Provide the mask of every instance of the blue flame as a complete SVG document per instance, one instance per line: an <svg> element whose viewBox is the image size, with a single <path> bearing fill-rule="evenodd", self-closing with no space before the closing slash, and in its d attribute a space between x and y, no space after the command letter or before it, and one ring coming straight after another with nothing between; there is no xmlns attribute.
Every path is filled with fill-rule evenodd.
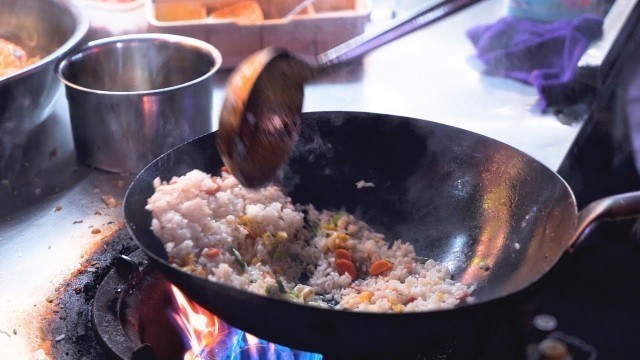
<svg viewBox="0 0 640 360"><path fill-rule="evenodd" d="M232 360L319 360L323 358L320 354L313 353L296 350L260 339L254 337L241 330L229 327L224 337L211 348L205 350L206 354L201 355L201 359Z"/></svg>

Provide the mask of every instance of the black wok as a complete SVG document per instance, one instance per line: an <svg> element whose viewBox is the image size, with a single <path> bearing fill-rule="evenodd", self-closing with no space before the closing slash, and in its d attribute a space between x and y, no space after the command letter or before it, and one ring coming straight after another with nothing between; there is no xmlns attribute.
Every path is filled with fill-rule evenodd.
<svg viewBox="0 0 640 360"><path fill-rule="evenodd" d="M400 238L413 244L419 254L449 265L455 280L477 284L474 303L465 303L452 310L397 314L360 313L317 308L259 295L211 282L169 266L163 246L150 230L151 216L144 208L153 191L152 180L157 177L167 180L196 168L212 173L218 173L222 163L215 146L215 133L202 136L163 155L141 172L127 192L124 203L124 215L131 234L168 279L194 300L232 325L265 339L295 348L346 357L391 355L393 351L467 341L482 341L476 334L486 332L507 320L508 300L519 296L549 270L566 250L577 243L579 236L591 224L604 217L629 215L640 210L640 192L604 199L578 213L572 191L559 176L529 156L505 144L471 132L432 122L389 115L345 112L303 113L301 136L292 157L276 179L296 203L313 203L317 208L338 209L345 208L392 239ZM354 184L361 180L374 183L376 187L358 189Z"/></svg>

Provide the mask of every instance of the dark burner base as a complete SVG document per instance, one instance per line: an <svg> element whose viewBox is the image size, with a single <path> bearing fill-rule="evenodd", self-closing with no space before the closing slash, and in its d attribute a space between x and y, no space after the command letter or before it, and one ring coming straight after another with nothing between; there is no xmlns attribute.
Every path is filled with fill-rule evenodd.
<svg viewBox="0 0 640 360"><path fill-rule="evenodd" d="M107 242L104 247L86 261L91 267L75 277L67 284L65 293L56 301L60 304L59 317L52 322L50 332L51 339L64 335L64 340L54 343L53 354L55 359L96 359L100 358L133 359L181 359L185 350L185 346L166 310L174 308L169 289L169 284L153 266L147 264L146 257L129 236L127 231L123 229ZM456 344L442 344L436 350L394 349L392 359L468 359L468 354L475 354L475 359L506 359L521 358L524 353L521 339L515 340L512 327L521 328L522 318L501 323L503 328L494 324L486 324L486 331L472 339L462 339ZM282 359L306 359L310 357L294 352L294 357L283 355ZM250 359L253 355L249 352L233 359ZM129 262L121 258L122 254L129 254ZM462 348L465 357L456 356ZM339 357L332 356L324 358L335 359ZM221 359L226 357L214 356Z"/></svg>
<svg viewBox="0 0 640 360"><path fill-rule="evenodd" d="M49 324L43 331L43 336L52 340L52 358L57 359L103 359L109 357L100 345L96 336L91 318L92 310L92 303L99 286L112 269L112 260L120 254L130 254L138 248L126 229L121 229L98 250L85 261L87 269L67 281L59 290L59 297L53 301L53 315ZM60 339L58 342L53 339Z"/></svg>
<svg viewBox="0 0 640 360"><path fill-rule="evenodd" d="M104 279L96 294L93 306L93 321L99 340L116 358L137 360L144 359L181 359L186 348L166 309L173 309L173 304L169 284L152 266L147 265L146 257L140 249L128 257L124 256L117 257L114 261L113 271Z"/></svg>
<svg viewBox="0 0 640 360"><path fill-rule="evenodd" d="M168 291L168 282L163 279L161 275L146 265L146 257L131 238L126 229L121 229L99 249L85 261L86 270L76 275L63 285L59 292L59 296L54 302L53 318L44 332L44 336L52 340L52 354L54 359L181 359L185 348L180 336L166 314L161 309L173 308L172 301ZM120 255L127 255L134 261L130 263L121 260Z"/></svg>
<svg viewBox="0 0 640 360"><path fill-rule="evenodd" d="M560 331L579 338L583 343L594 345L600 358L618 358L639 355L629 336L640 329L635 315L639 308L636 300L640 290L633 278L634 270L640 258L640 246L629 239L630 223L625 227L603 227L590 236L590 242L562 260L539 285L517 316L506 317L484 326L484 332L460 341L456 344L442 344L441 348L428 351L409 351L399 348L393 357L385 356L378 358L409 359L525 359L526 343L541 339L539 334L531 334L530 319L539 313L550 313L558 318ZM186 347L165 310L173 307L167 281L151 266L147 266L145 256L130 239L126 230L122 230L101 249L87 261L89 269L77 275L66 284L62 294L55 302L55 316L46 335L52 339L65 335L63 339L53 342L53 358L58 359L97 359L110 358L133 359L180 359ZM574 359L590 359L592 354L568 343ZM628 291L622 297L611 295L611 290L624 288ZM131 261L115 260L120 254L130 254ZM459 357L460 349L464 355L474 355Z"/></svg>
<svg viewBox="0 0 640 360"><path fill-rule="evenodd" d="M120 257L113 261L114 269L104 280L96 294L93 317L98 337L114 357L125 359L181 359L185 350L185 346L175 326L169 318L167 310L173 308L168 281L151 265L146 264L146 257L139 249L129 257ZM477 326L470 324L470 328L483 328L481 332L455 342L431 346L427 349L391 349L380 358L407 359L509 359L524 358L525 354L524 336L522 331L524 318L505 316L494 323ZM218 349L207 349L204 358L221 359L317 359L319 355L290 350L284 347L263 342L252 349L228 347L230 351ZM329 359L339 359L333 355L325 357Z"/></svg>

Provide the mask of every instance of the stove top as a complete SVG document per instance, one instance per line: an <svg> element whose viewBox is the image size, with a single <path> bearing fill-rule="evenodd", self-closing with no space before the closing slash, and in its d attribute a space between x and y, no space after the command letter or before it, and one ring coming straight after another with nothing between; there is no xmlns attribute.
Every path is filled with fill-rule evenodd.
<svg viewBox="0 0 640 360"><path fill-rule="evenodd" d="M640 293L640 283L634 280L634 266L640 262L640 237L633 230L633 222L628 221L621 224L604 224L591 234L582 247L565 256L539 283L522 308L522 314L526 320L522 326L492 324L491 338L478 349L477 359L495 359L519 357L540 358L537 349L544 338L556 340L569 351L573 359L593 359L630 358L640 355L633 338L640 330L640 304L637 300ZM147 260L129 236L126 229L122 229L87 261L86 269L67 282L59 297L52 301L52 318L44 334L51 339L51 353L55 359L129 358L134 359L166 359L181 358L188 347L166 309L174 308L169 291L169 284ZM246 335L240 330L227 327L234 337L203 353L202 359L321 359L322 355L293 350L263 341L257 346L246 343ZM455 359L451 352L443 351L439 353L427 351L395 358L425 359ZM251 351L241 350L253 347Z"/></svg>

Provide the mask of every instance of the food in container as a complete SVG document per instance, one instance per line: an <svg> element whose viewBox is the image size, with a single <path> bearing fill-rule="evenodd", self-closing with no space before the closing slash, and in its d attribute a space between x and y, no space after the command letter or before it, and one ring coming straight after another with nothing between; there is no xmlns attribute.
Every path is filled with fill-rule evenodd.
<svg viewBox="0 0 640 360"><path fill-rule="evenodd" d="M247 1L243 1L223 7L212 12L209 16L212 19L232 19L240 24L247 24L258 23L264 21L264 15L261 6L257 1L251 0Z"/></svg>
<svg viewBox="0 0 640 360"><path fill-rule="evenodd" d="M5 40L0 46L4 55L0 55L3 69L0 75L0 171L4 174L3 178L11 182L20 170L26 144L36 127L50 115L61 92L62 85L56 77L53 69L57 61L83 40L88 28L88 21L80 9L72 1L54 0L0 0L0 38Z"/></svg>
<svg viewBox="0 0 640 360"><path fill-rule="evenodd" d="M155 6L155 16L160 21L172 22L173 21L181 21L196 20L205 18L207 14L207 10L203 3L190 3L181 2L177 3L161 3Z"/></svg>
<svg viewBox="0 0 640 360"><path fill-rule="evenodd" d="M253 52L269 46L282 46L302 56L316 56L363 33L371 11L370 3L366 0L317 0L293 16L286 17L302 0L244 0L240 1L228 0L147 0L147 20L152 31L189 36L209 42L220 50L225 60L223 68L232 68Z"/></svg>
<svg viewBox="0 0 640 360"><path fill-rule="evenodd" d="M40 60L40 56L29 56L23 48L16 44L4 39L0 38L0 77L8 76Z"/></svg>
<svg viewBox="0 0 640 360"><path fill-rule="evenodd" d="M469 301L473 286L454 281L447 266L416 255L413 245L399 240L389 243L384 236L345 211L318 211L311 205L297 205L276 186L269 186L255 190L242 187L237 179L223 170L220 176L212 176L196 169L183 176L154 182L155 192L148 201L147 209L153 213L152 230L163 242L172 264L181 269L214 282L222 283L259 294L319 307L372 312L409 312L453 308L464 300Z"/></svg>

